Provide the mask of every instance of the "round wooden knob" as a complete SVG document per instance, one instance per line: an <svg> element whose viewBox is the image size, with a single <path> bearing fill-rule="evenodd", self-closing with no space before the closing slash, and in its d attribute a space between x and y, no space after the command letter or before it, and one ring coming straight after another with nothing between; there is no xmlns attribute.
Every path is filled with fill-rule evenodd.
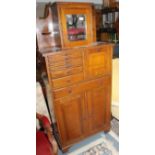
<svg viewBox="0 0 155 155"><path fill-rule="evenodd" d="M72 90L70 89L69 88L68 93L72 93Z"/></svg>
<svg viewBox="0 0 155 155"><path fill-rule="evenodd" d="M70 83L71 82L70 78L68 81L67 79L67 83Z"/></svg>
<svg viewBox="0 0 155 155"><path fill-rule="evenodd" d="M70 71L65 72L68 74L70 74Z"/></svg>

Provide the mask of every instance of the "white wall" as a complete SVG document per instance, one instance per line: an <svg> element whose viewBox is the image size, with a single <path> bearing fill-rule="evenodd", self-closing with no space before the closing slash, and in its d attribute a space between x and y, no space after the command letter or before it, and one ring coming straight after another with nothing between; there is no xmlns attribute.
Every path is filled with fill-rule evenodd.
<svg viewBox="0 0 155 155"><path fill-rule="evenodd" d="M45 3L50 2L56 2L57 1L58 2L60 1L63 2L61 1L66 2L89 2L97 4L102 4L103 0L36 0L36 2L47 2Z"/></svg>

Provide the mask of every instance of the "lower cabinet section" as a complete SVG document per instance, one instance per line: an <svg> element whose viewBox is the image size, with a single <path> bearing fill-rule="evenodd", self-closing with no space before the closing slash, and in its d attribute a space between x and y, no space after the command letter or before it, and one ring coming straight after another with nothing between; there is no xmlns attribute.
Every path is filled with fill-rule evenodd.
<svg viewBox="0 0 155 155"><path fill-rule="evenodd" d="M109 125L108 122L110 122L110 115L106 115L110 113L111 112L106 110L110 110L110 77L105 77L107 78L102 78L102 82L99 87L91 84L91 83L95 83L93 79L90 83L90 87L85 90L84 84L78 85L76 86L81 88L79 93L74 93L58 99L56 99L54 103L55 107L55 111L57 122L60 140L60 141L63 147L64 146L70 145L79 140L89 135L98 131L101 131Z"/></svg>

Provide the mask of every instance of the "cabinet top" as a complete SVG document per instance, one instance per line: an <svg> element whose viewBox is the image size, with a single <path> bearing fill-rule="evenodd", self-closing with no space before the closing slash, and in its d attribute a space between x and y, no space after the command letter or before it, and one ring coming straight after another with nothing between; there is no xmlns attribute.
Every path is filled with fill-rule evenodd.
<svg viewBox="0 0 155 155"><path fill-rule="evenodd" d="M82 48L89 48L99 46L114 46L115 44L114 43L100 42L96 42L92 43L88 45L78 47L68 48L63 48L57 47L51 48L47 48L43 50L39 51L42 55L46 57L46 56L55 54L60 52L64 52L68 50L72 50Z"/></svg>
<svg viewBox="0 0 155 155"><path fill-rule="evenodd" d="M53 5L57 4L58 5L78 5L76 4L83 5L91 5L89 4L93 5L93 3L89 2L55 2L51 4Z"/></svg>

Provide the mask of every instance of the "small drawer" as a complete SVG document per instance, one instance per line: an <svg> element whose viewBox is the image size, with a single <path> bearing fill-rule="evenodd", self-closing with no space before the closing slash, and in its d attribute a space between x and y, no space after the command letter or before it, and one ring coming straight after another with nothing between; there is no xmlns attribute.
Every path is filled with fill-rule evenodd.
<svg viewBox="0 0 155 155"><path fill-rule="evenodd" d="M67 57L65 58L61 61L54 62L50 64L51 67L54 68L52 67L65 66L70 65L75 63L75 61L78 65L78 63L81 64L82 62L82 57L72 58Z"/></svg>
<svg viewBox="0 0 155 155"><path fill-rule="evenodd" d="M59 70L51 72L51 77L54 78L60 78L66 76L75 74L79 73L83 71L83 67L75 67L73 68L66 69L62 70Z"/></svg>
<svg viewBox="0 0 155 155"><path fill-rule="evenodd" d="M51 71L54 72L52 71L56 71L70 68L75 67L83 66L83 62L81 58L76 58L78 59L73 59L70 61L65 61L62 66L49 66ZM60 63L62 64L61 61Z"/></svg>
<svg viewBox="0 0 155 155"><path fill-rule="evenodd" d="M101 87L109 86L110 89L111 81L111 76L106 76L104 77L93 80L88 81L86 82L82 82L76 85L74 85L67 87L59 89L53 90L53 95L54 99L57 99L65 97L69 95L77 94L78 93L85 92Z"/></svg>
<svg viewBox="0 0 155 155"><path fill-rule="evenodd" d="M68 96L69 95L73 95L74 93L74 95L78 93L82 92L81 88L76 86L77 85L72 85L74 86L71 86L59 89L53 90L53 95L54 99L61 99L59 98L64 99L64 97Z"/></svg>
<svg viewBox="0 0 155 155"><path fill-rule="evenodd" d="M48 58L49 65L54 65L58 63L56 62L64 62L65 60L72 59L80 57L82 57L82 52L78 50L74 50L74 51L61 52L61 53L53 55L50 55Z"/></svg>
<svg viewBox="0 0 155 155"><path fill-rule="evenodd" d="M66 87L66 88L54 90L53 92L53 96L55 100L56 99L62 98L66 96L71 95L73 92L74 94L74 89L71 87Z"/></svg>
<svg viewBox="0 0 155 155"><path fill-rule="evenodd" d="M83 80L84 79L83 76L83 72L81 72L81 73L69 76L62 78L52 80L52 84L54 89L65 87L75 83L77 83Z"/></svg>

